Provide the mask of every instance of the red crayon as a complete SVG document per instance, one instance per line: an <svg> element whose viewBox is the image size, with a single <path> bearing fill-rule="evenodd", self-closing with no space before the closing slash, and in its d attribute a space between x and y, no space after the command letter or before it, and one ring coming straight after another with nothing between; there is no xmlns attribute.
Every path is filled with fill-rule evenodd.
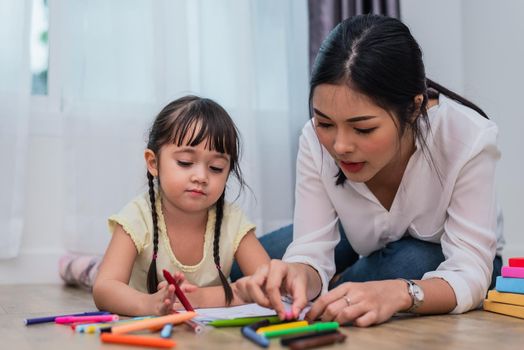
<svg viewBox="0 0 524 350"><path fill-rule="evenodd" d="M164 269L163 274L165 278L169 284L173 284L175 287L175 293L177 297L180 301L186 310L187 311L194 311L193 307L191 305L187 299L183 292L178 285L175 280L172 276L168 271Z"/></svg>

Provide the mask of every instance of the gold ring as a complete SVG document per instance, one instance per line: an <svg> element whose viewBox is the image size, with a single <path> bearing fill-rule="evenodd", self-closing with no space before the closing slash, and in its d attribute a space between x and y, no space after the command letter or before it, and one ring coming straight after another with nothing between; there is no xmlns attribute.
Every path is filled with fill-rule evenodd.
<svg viewBox="0 0 524 350"><path fill-rule="evenodd" d="M344 300L346 301L348 308L351 304L351 300L350 297L346 296L345 295Z"/></svg>

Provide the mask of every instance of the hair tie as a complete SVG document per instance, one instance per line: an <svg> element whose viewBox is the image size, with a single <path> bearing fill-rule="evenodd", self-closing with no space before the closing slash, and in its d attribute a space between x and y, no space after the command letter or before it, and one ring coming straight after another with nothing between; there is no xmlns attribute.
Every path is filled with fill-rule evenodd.
<svg viewBox="0 0 524 350"><path fill-rule="evenodd" d="M218 264L215 265L218 270L221 270L221 266Z"/></svg>
<svg viewBox="0 0 524 350"><path fill-rule="evenodd" d="M154 253L152 259L155 260L157 259L157 253Z"/></svg>

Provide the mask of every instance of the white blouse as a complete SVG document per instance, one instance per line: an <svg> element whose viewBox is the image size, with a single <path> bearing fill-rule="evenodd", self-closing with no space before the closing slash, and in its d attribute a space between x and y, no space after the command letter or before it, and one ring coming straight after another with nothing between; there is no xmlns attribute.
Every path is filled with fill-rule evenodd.
<svg viewBox="0 0 524 350"><path fill-rule="evenodd" d="M501 253L504 242L502 234L502 216L497 204L495 189L495 165L501 154L496 144L498 131L497 126L471 109L441 95L438 105L432 107L428 112L431 129L425 140L433 161L429 161L418 141L406 169L390 210L386 210L364 183L358 183L347 180L343 185L335 186L336 175L340 169L325 148L320 144L311 121L307 122L302 132L297 160L296 197L294 220L294 238L283 259L289 262L299 262L309 264L319 272L323 287L323 293L327 291L328 282L335 272L334 249L339 240L338 220L342 224L351 245L358 254L365 257L408 234L417 239L441 244L445 259L436 270L424 274L423 279L439 277L447 281L454 290L458 303L452 313L461 313L477 307L483 300L490 283L495 253Z"/></svg>

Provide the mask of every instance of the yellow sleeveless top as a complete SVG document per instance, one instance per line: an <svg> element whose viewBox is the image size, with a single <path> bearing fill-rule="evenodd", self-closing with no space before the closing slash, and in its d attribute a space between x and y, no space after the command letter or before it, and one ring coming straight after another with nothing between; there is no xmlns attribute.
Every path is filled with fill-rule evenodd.
<svg viewBox="0 0 524 350"><path fill-rule="evenodd" d="M109 229L112 234L117 224L121 225L126 233L130 236L134 243L138 254L132 270L129 285L139 291L147 293L147 275L152 258L153 250L153 223L148 192L147 192L134 199L117 214L111 216L108 220ZM213 257L213 246L216 212L214 206L209 209L203 249L203 256L200 262L195 265L184 265L177 260L171 248L162 210L160 196L157 195L155 204L158 215L158 225L159 233L157 263L157 274L159 282L164 280L161 270L165 269L171 272L180 271L184 273L186 279L191 283L200 287L207 286L221 285ZM226 202L224 206L224 213L220 235L219 250L221 268L226 277L229 276L237 247L244 236L255 227L238 207Z"/></svg>

